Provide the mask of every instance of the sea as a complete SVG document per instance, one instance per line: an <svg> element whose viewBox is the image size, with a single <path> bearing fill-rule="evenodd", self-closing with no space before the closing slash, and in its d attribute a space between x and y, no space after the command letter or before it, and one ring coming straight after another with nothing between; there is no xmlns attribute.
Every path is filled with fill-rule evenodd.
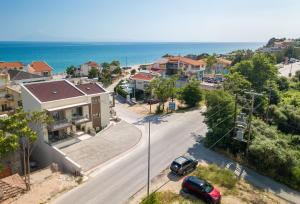
<svg viewBox="0 0 300 204"><path fill-rule="evenodd" d="M55 73L63 73L67 67L71 65L77 66L91 60L100 63L105 62L109 62L113 60L119 60L122 66L130 66L140 64L146 64L151 63L160 58L165 54L178 55L209 53L223 54L240 49L249 49L254 50L262 46L265 43L257 42L201 42L197 43L193 42L170 42L166 43L158 42L108 42L104 43L100 42L0 42L0 61L20 61L25 64L29 64L33 61L45 61L53 68Z"/></svg>

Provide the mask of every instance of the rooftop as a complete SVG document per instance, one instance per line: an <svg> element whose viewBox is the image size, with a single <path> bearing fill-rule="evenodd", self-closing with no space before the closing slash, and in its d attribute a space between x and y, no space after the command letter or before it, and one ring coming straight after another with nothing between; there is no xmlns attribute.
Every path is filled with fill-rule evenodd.
<svg viewBox="0 0 300 204"><path fill-rule="evenodd" d="M57 81L45 82L29 84L24 85L30 92L42 102L45 102L57 100L69 98L81 96L85 95L74 86L68 82L64 80L61 81Z"/></svg>
<svg viewBox="0 0 300 204"><path fill-rule="evenodd" d="M99 67L98 63L97 63L93 61L90 61L86 63L85 64L91 67Z"/></svg>
<svg viewBox="0 0 300 204"><path fill-rule="evenodd" d="M139 72L140 73L138 73L131 77L132 79L139 80L150 81L154 78L151 74Z"/></svg>
<svg viewBox="0 0 300 204"><path fill-rule="evenodd" d="M36 71L36 72L40 72L49 71L49 72L53 70L52 69L46 62L40 61L34 61L36 62L32 62L30 65L30 67Z"/></svg>
<svg viewBox="0 0 300 204"><path fill-rule="evenodd" d="M205 66L206 64L207 63L203 60L194 60L186 57L176 56L171 56L173 57L169 57L167 58L169 62L179 62L177 61L181 62L195 66Z"/></svg>
<svg viewBox="0 0 300 204"><path fill-rule="evenodd" d="M8 73L10 77L10 80L14 81L15 80L21 80L28 79L37 78L41 78L41 76L40 75L32 74L28 72L20 70L19 70L12 69L8 70Z"/></svg>
<svg viewBox="0 0 300 204"><path fill-rule="evenodd" d="M24 63L18 62L0 62L0 69L5 69L9 68L7 69L14 68L18 68L22 69L24 65L22 64Z"/></svg>
<svg viewBox="0 0 300 204"><path fill-rule="evenodd" d="M80 84L75 86L78 88L86 94L88 95L102 93L106 91L96 83L88 83L86 84Z"/></svg>

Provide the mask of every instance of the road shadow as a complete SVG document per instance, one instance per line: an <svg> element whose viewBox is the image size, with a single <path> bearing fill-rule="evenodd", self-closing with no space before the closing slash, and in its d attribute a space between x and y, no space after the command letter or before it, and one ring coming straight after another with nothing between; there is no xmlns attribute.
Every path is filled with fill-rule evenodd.
<svg viewBox="0 0 300 204"><path fill-rule="evenodd" d="M166 119L170 116L168 115L150 115L146 116L142 118L134 123L132 124L137 125L143 125L147 123L149 123L149 121L153 124L159 124L163 123L168 122L168 119Z"/></svg>
<svg viewBox="0 0 300 204"><path fill-rule="evenodd" d="M183 178L179 176L172 172L169 172L167 176L170 181L172 181L176 182L180 180L181 179Z"/></svg>
<svg viewBox="0 0 300 204"><path fill-rule="evenodd" d="M294 196L300 197L300 192L292 189L283 184L279 183L268 177L260 174L249 168L239 164L236 162L224 156L205 147L202 142L198 143L198 142L188 149L187 153L192 156L200 162L205 162L211 164L215 164L221 167L226 168L234 172L238 178L243 178L251 184L261 189L268 191L272 191L276 193L280 193L285 192Z"/></svg>

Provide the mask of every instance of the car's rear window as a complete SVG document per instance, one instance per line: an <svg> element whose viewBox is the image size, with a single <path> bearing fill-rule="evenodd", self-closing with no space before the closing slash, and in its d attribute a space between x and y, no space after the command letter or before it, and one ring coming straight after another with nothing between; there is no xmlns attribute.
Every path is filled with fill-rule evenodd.
<svg viewBox="0 0 300 204"><path fill-rule="evenodd" d="M172 166L176 166L180 168L181 166L182 165L178 163L174 161L173 163L172 161Z"/></svg>

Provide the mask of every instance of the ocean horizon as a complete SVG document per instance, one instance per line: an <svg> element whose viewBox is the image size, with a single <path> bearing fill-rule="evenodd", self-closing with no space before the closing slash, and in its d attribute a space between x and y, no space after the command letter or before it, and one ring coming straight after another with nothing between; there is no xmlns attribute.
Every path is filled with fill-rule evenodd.
<svg viewBox="0 0 300 204"><path fill-rule="evenodd" d="M60 73L65 71L66 67L72 65L77 66L91 60L100 63L105 62L109 62L113 60L119 60L122 66L130 66L138 64L146 64L151 63L160 58L165 54L180 55L208 53L224 54L239 49L248 49L255 50L264 45L264 42L52 42L30 41L2 41L0 44L0 61L20 61L25 64L29 64L33 61L45 61L54 69L54 73Z"/></svg>

